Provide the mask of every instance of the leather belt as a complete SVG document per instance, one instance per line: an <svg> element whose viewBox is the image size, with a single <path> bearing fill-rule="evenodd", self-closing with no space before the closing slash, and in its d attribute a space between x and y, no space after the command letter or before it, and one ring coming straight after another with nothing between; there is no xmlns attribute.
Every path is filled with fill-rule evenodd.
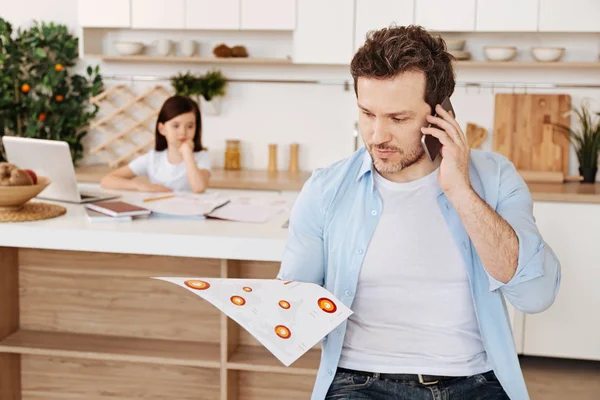
<svg viewBox="0 0 600 400"><path fill-rule="evenodd" d="M433 385L443 381L446 381L462 377L450 376L424 375L420 374L406 374L384 373L378 373L354 370L343 368L338 368L337 371L347 373L368 377L375 379L380 379L407 382L417 382L424 385Z"/></svg>

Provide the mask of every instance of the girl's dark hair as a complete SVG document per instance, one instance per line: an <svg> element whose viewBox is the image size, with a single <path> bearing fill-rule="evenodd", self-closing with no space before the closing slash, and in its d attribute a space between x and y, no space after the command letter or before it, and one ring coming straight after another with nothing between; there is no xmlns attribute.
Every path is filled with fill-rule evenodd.
<svg viewBox="0 0 600 400"><path fill-rule="evenodd" d="M162 106L158 116L155 131L155 151L162 151L167 149L167 140L158 130L159 123L164 123L184 113L193 112L196 118L196 125L195 134L193 139L194 145L194 153L204 149L201 139L202 125L201 115L197 103L193 100L185 96L176 95L167 99Z"/></svg>
<svg viewBox="0 0 600 400"><path fill-rule="evenodd" d="M351 73L354 79L354 88L356 93L358 77L362 77L382 79L391 79L404 72L411 71L422 71L426 76L425 102L431 106L433 111L435 104L441 104L445 97L450 97L454 90L455 84L455 77L453 66L454 57L447 52L444 40L437 34L430 32L419 26L413 25L399 27L392 25L392 26L368 33L365 43L356 53L351 63Z"/></svg>

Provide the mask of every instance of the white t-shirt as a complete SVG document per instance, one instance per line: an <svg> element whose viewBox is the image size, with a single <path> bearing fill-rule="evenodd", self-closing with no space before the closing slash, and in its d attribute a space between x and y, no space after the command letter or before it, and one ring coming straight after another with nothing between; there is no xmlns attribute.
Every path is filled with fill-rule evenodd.
<svg viewBox="0 0 600 400"><path fill-rule="evenodd" d="M149 152L131 161L128 166L137 175L142 175L147 176L152 183L159 184L169 188L175 191L191 191L184 162L177 164L173 164L168 161L166 150L158 152L154 150L150 150ZM208 151L193 152L196 163L199 169L211 170L211 162L210 155Z"/></svg>
<svg viewBox="0 0 600 400"><path fill-rule="evenodd" d="M359 277L355 300L352 306L354 314L349 317L340 363L340 367L384 373L406 373L453 376L468 376L489 371L491 367L488 361L478 326L465 264L455 240L437 203L437 197L440 190L436 171L422 178L408 183L394 183L374 173L375 186L382 199L383 211L366 253Z"/></svg>

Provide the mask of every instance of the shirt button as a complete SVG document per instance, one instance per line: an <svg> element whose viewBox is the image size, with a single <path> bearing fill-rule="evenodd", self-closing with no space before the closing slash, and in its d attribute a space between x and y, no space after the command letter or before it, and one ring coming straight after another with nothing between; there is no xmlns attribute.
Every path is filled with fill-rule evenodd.
<svg viewBox="0 0 600 400"><path fill-rule="evenodd" d="M328 372L328 375L332 376L333 374L333 370L332 369L328 369L327 374Z"/></svg>
<svg viewBox="0 0 600 400"><path fill-rule="evenodd" d="M351 294L352 293L348 290L346 290L345 293L346 296L350 296Z"/></svg>
<svg viewBox="0 0 600 400"><path fill-rule="evenodd" d="M357 250L358 255L359 254L363 254L363 250L362 249L358 249L360 250Z"/></svg>
<svg viewBox="0 0 600 400"><path fill-rule="evenodd" d="M372 216L376 216L377 215L377 211L376 210L372 210L371 214Z"/></svg>
<svg viewBox="0 0 600 400"><path fill-rule="evenodd" d="M336 329L335 332L337 336L338 334L338 337L341 333L339 329Z"/></svg>

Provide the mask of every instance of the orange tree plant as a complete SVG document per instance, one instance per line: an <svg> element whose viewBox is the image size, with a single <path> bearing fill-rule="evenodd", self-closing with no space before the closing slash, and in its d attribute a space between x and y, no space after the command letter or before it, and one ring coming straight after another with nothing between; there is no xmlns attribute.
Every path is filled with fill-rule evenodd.
<svg viewBox="0 0 600 400"><path fill-rule="evenodd" d="M49 23L36 23L29 29L17 32L16 37L11 39L11 26L0 18L0 35L3 47L0 51L10 62L1 63L0 70L0 117L4 122L4 132L0 131L0 135L5 134L64 141L69 144L74 163L78 162L83 156L82 140L86 133L90 120L96 116L98 107L90 105L89 99L102 91L103 83L98 67L87 66L86 76L72 73L78 57L78 39L69 33L66 26Z"/></svg>

